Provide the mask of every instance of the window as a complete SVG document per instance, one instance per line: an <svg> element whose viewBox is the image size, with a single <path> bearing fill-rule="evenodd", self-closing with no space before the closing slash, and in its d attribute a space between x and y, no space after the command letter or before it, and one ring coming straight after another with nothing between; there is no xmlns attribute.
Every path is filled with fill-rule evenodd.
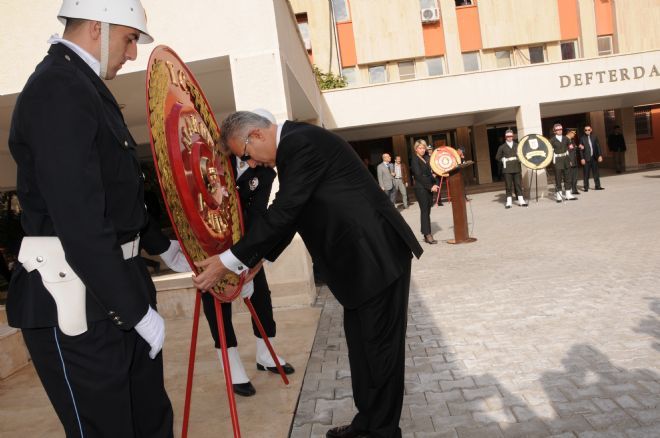
<svg viewBox="0 0 660 438"><path fill-rule="evenodd" d="M574 41L569 41L561 42L561 52L562 60L569 60L577 58L577 41L573 40Z"/></svg>
<svg viewBox="0 0 660 438"><path fill-rule="evenodd" d="M441 55L436 58L426 58L426 67L429 71L429 76L439 76L445 74L445 60Z"/></svg>
<svg viewBox="0 0 660 438"><path fill-rule="evenodd" d="M444 74L444 57L434 57L432 58L427 58L426 63L428 71L428 76L436 76Z"/></svg>
<svg viewBox="0 0 660 438"><path fill-rule="evenodd" d="M636 136L638 138L645 138L652 137L652 116L651 107L638 107L634 109Z"/></svg>
<svg viewBox="0 0 660 438"><path fill-rule="evenodd" d="M415 65L413 61L398 62L399 78L400 80L411 79L415 79Z"/></svg>
<svg viewBox="0 0 660 438"><path fill-rule="evenodd" d="M529 47L529 58L530 64L542 63L545 62L544 50L544 46L531 46L533 47Z"/></svg>
<svg viewBox="0 0 660 438"><path fill-rule="evenodd" d="M346 80L349 87L350 86L357 85L358 81L358 71L356 67L350 67L346 68L343 68L341 74Z"/></svg>
<svg viewBox="0 0 660 438"><path fill-rule="evenodd" d="M598 37L597 41L598 45L598 52L599 56L609 55L613 54L612 43L612 35L602 36Z"/></svg>
<svg viewBox="0 0 660 438"><path fill-rule="evenodd" d="M480 69L479 56L479 52L466 52L468 53L463 53L462 58L463 56L464 71L467 72L477 71Z"/></svg>
<svg viewBox="0 0 660 438"><path fill-rule="evenodd" d="M296 18L299 30L303 40L306 51L311 51L312 47L307 15L305 12L300 14L296 14Z"/></svg>
<svg viewBox="0 0 660 438"><path fill-rule="evenodd" d="M497 68L501 68L510 67L511 65L511 51L509 50L500 50L502 51L497 51L495 52L496 64Z"/></svg>
<svg viewBox="0 0 660 438"><path fill-rule="evenodd" d="M339 22L347 21L350 19L348 5L346 0L332 0L332 5L335 22Z"/></svg>
<svg viewBox="0 0 660 438"><path fill-rule="evenodd" d="M455 3L457 7L462 6L466 6L473 5L475 1L471 0L455 0Z"/></svg>
<svg viewBox="0 0 660 438"><path fill-rule="evenodd" d="M369 81L371 84L382 83L387 82L387 73L385 65L375 66L369 67Z"/></svg>

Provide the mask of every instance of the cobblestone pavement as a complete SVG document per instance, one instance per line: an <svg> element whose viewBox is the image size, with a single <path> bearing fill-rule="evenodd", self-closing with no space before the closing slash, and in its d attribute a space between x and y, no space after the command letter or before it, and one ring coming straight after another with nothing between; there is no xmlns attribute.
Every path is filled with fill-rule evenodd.
<svg viewBox="0 0 660 438"><path fill-rule="evenodd" d="M468 213L476 243L454 246L442 242L453 237L450 205L431 209L437 245L425 245L425 254L413 264L407 336L405 397L401 425L405 437L660 437L660 170L601 178L605 190L579 194L579 200L560 204L545 198L527 208L503 209L503 193L473 194ZM356 411L351 397L350 376L342 324L342 309L325 288L317 303L323 309L292 430L291 437L323 437L331 426L349 423ZM417 234L419 227L419 209L414 205L402 213Z"/></svg>

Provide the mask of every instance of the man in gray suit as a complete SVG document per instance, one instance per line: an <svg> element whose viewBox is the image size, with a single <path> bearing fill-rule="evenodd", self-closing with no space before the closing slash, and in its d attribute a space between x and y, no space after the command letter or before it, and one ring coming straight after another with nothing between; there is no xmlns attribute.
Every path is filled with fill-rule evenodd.
<svg viewBox="0 0 660 438"><path fill-rule="evenodd" d="M382 154L383 162L377 166L377 173L379 185L383 191L387 194L391 202L395 204L396 191L394 184L394 171L393 166L391 163L391 156L387 153Z"/></svg>

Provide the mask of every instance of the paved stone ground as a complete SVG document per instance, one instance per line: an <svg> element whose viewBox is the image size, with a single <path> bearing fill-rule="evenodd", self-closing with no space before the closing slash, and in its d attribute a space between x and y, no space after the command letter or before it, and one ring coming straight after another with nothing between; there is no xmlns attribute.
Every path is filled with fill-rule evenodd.
<svg viewBox="0 0 660 438"><path fill-rule="evenodd" d="M405 395L401 426L405 437L660 437L660 170L603 177L604 190L580 194L578 201L559 204L545 198L527 208L503 209L503 193L473 194L468 213L476 243L452 246L442 242L453 237L450 206L432 208L432 220L438 245L425 245L425 255L413 263L407 339ZM292 430L291 437L322 437L331 426L348 423L356 411L351 397L350 374L342 325L342 309L325 288L317 303L323 310ZM419 209L414 205L402 213L415 232L419 229Z"/></svg>

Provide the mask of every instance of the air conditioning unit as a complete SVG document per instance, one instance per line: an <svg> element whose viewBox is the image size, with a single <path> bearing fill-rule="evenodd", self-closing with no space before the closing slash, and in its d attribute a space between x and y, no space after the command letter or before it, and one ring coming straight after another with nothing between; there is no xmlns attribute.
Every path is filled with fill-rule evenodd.
<svg viewBox="0 0 660 438"><path fill-rule="evenodd" d="M311 41L310 39L305 39L304 42L305 49L308 51L311 51L312 48Z"/></svg>
<svg viewBox="0 0 660 438"><path fill-rule="evenodd" d="M421 19L422 23L427 23L436 22L440 20L439 8L424 8L420 10Z"/></svg>

